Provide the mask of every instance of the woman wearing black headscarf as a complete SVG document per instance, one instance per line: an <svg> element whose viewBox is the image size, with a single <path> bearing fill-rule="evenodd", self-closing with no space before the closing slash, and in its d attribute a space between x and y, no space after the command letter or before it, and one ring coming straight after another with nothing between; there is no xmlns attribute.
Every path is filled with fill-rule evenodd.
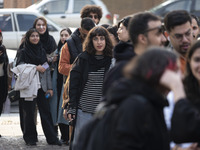
<svg viewBox="0 0 200 150"><path fill-rule="evenodd" d="M20 119L21 123L23 131L23 137L27 145L36 145L37 140L38 142L37 136L36 125L34 119L35 110L36 102L39 109L42 125L45 136L48 144L55 145L61 145L61 143L59 142L54 129L52 120L50 112L49 103L45 96L49 92L51 96L53 95L51 79L50 72L48 65L44 65L47 61L46 54L44 50L40 41L40 39L39 32L35 29L33 28L28 31L27 32L25 36L24 47L18 54L18 57L16 65L23 64L31 64L36 65L36 69L39 73L39 76L41 84L41 88L38 90L37 97L31 101L26 101L25 99L21 99L19 102L20 108L20 117L24 117Z"/></svg>
<svg viewBox="0 0 200 150"><path fill-rule="evenodd" d="M0 30L0 115L1 115L3 107L3 105L6 100L7 95L8 91L8 77L7 73L8 61L8 57L6 51L6 49L4 45L2 45L2 41L3 37L2 38L2 33Z"/></svg>
<svg viewBox="0 0 200 150"><path fill-rule="evenodd" d="M56 61L57 58L51 57L51 55L49 54L51 54L56 50L57 46L54 38L52 37L54 36L49 35L49 33L47 25L47 21L42 17L38 17L35 21L33 25L33 29L34 28L38 31L40 36L40 40L42 44L43 49L44 48L47 55L48 63L51 63L52 61Z"/></svg>

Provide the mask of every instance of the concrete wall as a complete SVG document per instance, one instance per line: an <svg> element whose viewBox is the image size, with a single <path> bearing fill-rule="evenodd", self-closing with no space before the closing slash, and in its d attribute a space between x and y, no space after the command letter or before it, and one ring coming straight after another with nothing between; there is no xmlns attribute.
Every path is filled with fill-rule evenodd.
<svg viewBox="0 0 200 150"><path fill-rule="evenodd" d="M39 0L4 0L4 8L25 8L29 6L33 3L37 2Z"/></svg>

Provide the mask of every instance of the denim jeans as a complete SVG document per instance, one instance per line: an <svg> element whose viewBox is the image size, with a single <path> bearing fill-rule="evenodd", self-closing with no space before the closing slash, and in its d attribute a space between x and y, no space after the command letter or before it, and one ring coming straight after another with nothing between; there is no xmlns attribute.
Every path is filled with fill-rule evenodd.
<svg viewBox="0 0 200 150"><path fill-rule="evenodd" d="M92 119L92 115L93 114L84 112L80 109L78 109L76 117L77 117L74 136L73 142L73 146L74 145L79 143L77 143L78 137L82 128L86 123Z"/></svg>

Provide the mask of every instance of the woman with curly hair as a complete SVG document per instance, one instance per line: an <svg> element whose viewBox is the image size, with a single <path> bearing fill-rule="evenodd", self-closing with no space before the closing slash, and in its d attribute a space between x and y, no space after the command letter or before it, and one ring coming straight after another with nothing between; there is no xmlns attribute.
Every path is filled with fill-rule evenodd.
<svg viewBox="0 0 200 150"><path fill-rule="evenodd" d="M86 123L90 120L95 112L96 107L99 103L102 95L102 87L105 73L107 72L110 67L111 63L112 55L112 50L113 46L109 36L108 32L105 28L98 26L91 29L87 36L85 41L83 47L84 52L79 55L73 64L72 69L70 73L69 90L69 94L68 115L69 122L73 120L71 119L76 119L75 131L74 136L74 144L76 141L76 139L79 134L80 130L84 125Z"/></svg>

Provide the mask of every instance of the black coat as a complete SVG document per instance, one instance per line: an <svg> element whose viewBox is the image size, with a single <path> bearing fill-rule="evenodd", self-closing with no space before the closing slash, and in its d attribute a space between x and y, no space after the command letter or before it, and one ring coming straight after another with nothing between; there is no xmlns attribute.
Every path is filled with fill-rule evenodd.
<svg viewBox="0 0 200 150"><path fill-rule="evenodd" d="M6 101L8 90L8 71L7 73L9 63L7 54L6 49L4 45L1 45L0 48L5 50L2 51L4 51L2 55L0 57L0 63L4 63L3 68L4 74L5 75L1 77L0 88L0 93L1 91L0 96L0 103L2 104Z"/></svg>
<svg viewBox="0 0 200 150"><path fill-rule="evenodd" d="M103 85L103 95L106 95L107 90L108 90L113 83L118 80L122 77L123 77L123 73L122 69L127 63L129 61L137 54L134 53L133 46L131 43L124 42L120 42L119 44L115 46L114 51L114 58L116 59L116 63L114 67L109 70L106 74Z"/></svg>
<svg viewBox="0 0 200 150"><path fill-rule="evenodd" d="M173 114L171 122L171 136L173 141L177 143L193 142L197 142L200 143L200 112L191 102L186 99L180 99L175 105Z"/></svg>
<svg viewBox="0 0 200 150"><path fill-rule="evenodd" d="M119 82L113 85L113 87L108 91L107 95L107 99L109 103L115 103L120 105L116 112L114 118L116 118L114 122L114 127L112 141L112 149L115 150L169 150L169 137L168 133L163 114L163 110L164 106L169 105L166 99L152 88L142 81L124 79Z"/></svg>
<svg viewBox="0 0 200 150"><path fill-rule="evenodd" d="M83 90L88 78L88 73L92 71L95 71L103 66L105 67L105 72L108 70L111 64L111 57L105 56L103 60L102 59L103 63L101 63L93 57L95 56L93 55L89 55L86 51L82 53L81 53L74 62L72 69L70 73L69 88L69 108L76 108L78 105L79 100L81 96Z"/></svg>
<svg viewBox="0 0 200 150"><path fill-rule="evenodd" d="M70 38L65 41L67 42L70 55L70 64L72 64L76 58L82 51L82 41L81 41L79 29L76 29L72 34Z"/></svg>

